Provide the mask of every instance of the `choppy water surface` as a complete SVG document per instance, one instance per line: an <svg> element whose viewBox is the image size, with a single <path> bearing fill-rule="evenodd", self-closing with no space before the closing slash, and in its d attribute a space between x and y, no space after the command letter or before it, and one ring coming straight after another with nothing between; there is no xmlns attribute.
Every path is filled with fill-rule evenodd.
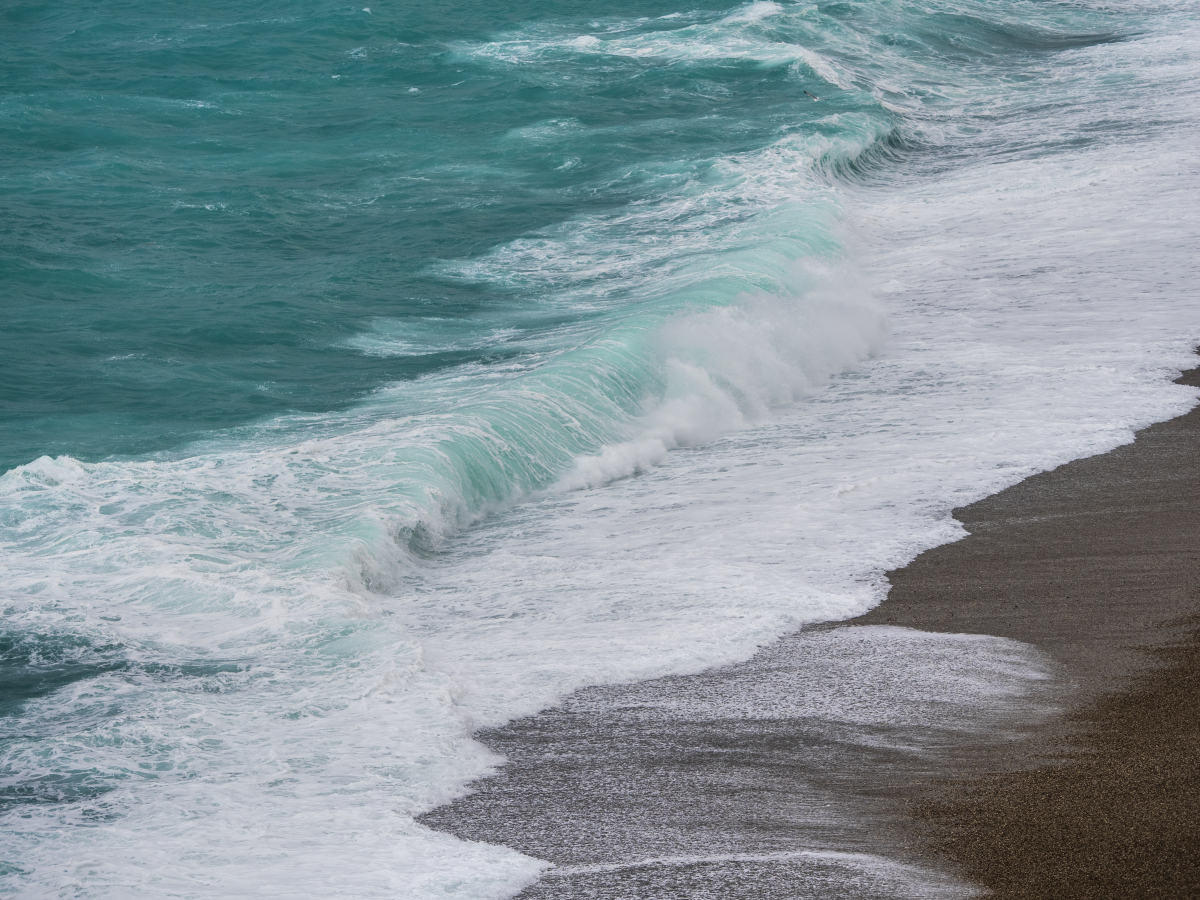
<svg viewBox="0 0 1200 900"><path fill-rule="evenodd" d="M1128 441L1131 429L1188 409L1195 391L1169 384L1200 336L1196 302L1196 15L1186 6L1025 3L758 3L706 8L670 3L341 6L319 3L161 5L133 1L101 7L5 7L0 105L0 542L0 818L0 886L17 896L506 897L537 876L542 864L504 848L463 843L412 821L496 763L469 734L541 708L578 686L688 671L736 659L798 624L847 617L881 599L881 572L958 533L947 511L1038 469Z"/></svg>

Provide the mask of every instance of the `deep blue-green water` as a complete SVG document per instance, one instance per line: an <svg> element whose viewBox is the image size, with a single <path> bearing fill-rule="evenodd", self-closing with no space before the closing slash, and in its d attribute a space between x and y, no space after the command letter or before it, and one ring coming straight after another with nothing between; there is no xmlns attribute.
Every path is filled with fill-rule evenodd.
<svg viewBox="0 0 1200 900"><path fill-rule="evenodd" d="M470 737L473 728L538 710L579 685L686 670L737 658L796 624L846 617L881 598L880 572L955 534L946 511L1047 465L1108 448L1194 401L1170 381L1197 340L1194 249L1197 14L1186 4L868 0L699 6L678 0L491 4L122 3L88 5L5 4L0 11L0 677L0 889L22 897L498 897L513 894L539 867L511 850L463 844L415 825L413 816L453 796L494 762ZM870 890L915 897L909 876Z"/></svg>

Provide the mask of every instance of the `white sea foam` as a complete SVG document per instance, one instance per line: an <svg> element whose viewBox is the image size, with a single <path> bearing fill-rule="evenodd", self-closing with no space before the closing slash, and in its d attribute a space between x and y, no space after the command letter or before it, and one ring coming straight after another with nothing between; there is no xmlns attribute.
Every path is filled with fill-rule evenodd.
<svg viewBox="0 0 1200 900"><path fill-rule="evenodd" d="M825 873L826 884L831 888L845 891L849 885L870 896L899 896L916 900L958 900L978 896L978 891L941 873L916 866L901 864L879 855L831 851L802 850L767 853L735 853L698 856L654 857L616 864L603 864L562 867L557 871L572 874L605 873L631 869L671 868L718 864L801 864L805 875L810 878L819 871Z"/></svg>
<svg viewBox="0 0 1200 900"><path fill-rule="evenodd" d="M886 339L886 319L865 288L843 270L832 272L811 264L792 278L795 284L804 286L796 298L784 299L772 294L748 295L737 304L682 316L662 328L656 347L664 361L665 387L662 400L637 423L637 438L604 448L598 455L580 457L554 487L559 490L598 486L616 478L639 473L661 462L669 449L705 445L723 434L765 420L772 410L799 399L825 385L832 373L843 371L882 350Z"/></svg>
<svg viewBox="0 0 1200 900"><path fill-rule="evenodd" d="M469 333L456 337L446 335L446 319L431 317L425 320L395 320L379 319L373 322L370 332L358 334L347 340L347 344L366 355L383 357L404 356L417 356L484 349L508 342L521 333L515 328L498 327L482 333Z"/></svg>
<svg viewBox="0 0 1200 900"><path fill-rule="evenodd" d="M461 44L455 50L465 58L484 59L516 66L567 61L580 54L640 61L653 65L702 65L744 61L768 68L800 63L811 67L813 72L833 85L850 87L850 78L839 73L835 64L812 49L800 44L779 40L770 26L775 18L784 18L794 27L806 13L768 0L757 0L714 19L695 13L677 16L679 28L643 32L627 20L591 22L587 33L580 34L571 27L553 23L483 43ZM819 31L800 29L815 44L821 42Z"/></svg>

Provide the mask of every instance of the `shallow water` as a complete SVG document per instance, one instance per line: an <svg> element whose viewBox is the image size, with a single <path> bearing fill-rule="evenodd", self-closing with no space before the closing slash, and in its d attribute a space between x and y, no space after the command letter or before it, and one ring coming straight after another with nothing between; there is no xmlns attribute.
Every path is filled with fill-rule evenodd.
<svg viewBox="0 0 1200 900"><path fill-rule="evenodd" d="M691 675L582 689L552 710L479 733L483 743L506 758L502 773L473 785L473 793L423 816L418 821L466 840L508 845L554 865L519 898L809 898L965 898L979 892L916 855L912 822L903 817L914 787L994 764L997 745L1011 751L1054 714L1060 692L1059 667L1031 645L982 635L932 634L899 627L816 627L779 640L747 661Z"/></svg>
<svg viewBox="0 0 1200 900"><path fill-rule="evenodd" d="M462 843L413 822L497 763L469 734L539 710L580 686L686 672L740 659L796 625L847 617L879 601L884 570L961 533L947 511L1040 469L1130 440L1132 429L1188 409L1196 391L1169 383L1200 337L1196 310L1195 15L1178 7L954 3L755 4L706 9L672 5L352 8L310 3L244 9L213 2L181 9L131 2L98 11L17 6L5 10L0 259L8 301L0 306L0 572L4 603L0 885L19 896L508 896L536 876L543 864L500 847Z"/></svg>

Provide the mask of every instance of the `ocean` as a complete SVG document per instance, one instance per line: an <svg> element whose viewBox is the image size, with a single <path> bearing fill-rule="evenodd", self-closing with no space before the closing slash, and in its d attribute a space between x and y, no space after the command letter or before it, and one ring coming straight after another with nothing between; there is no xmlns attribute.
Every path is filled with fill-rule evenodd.
<svg viewBox="0 0 1200 900"><path fill-rule="evenodd" d="M1200 11L1189 3L1003 0L696 3L665 0L340 5L319 0L171 3L121 0L101 5L6 3L0 12L0 607L0 893L16 897L508 898L540 876L546 864L505 847L461 841L415 821L502 763L471 734L551 706L575 690L733 664L803 625L850 618L884 599L887 570L964 533L949 511L1055 465L1129 442L1135 429L1189 410L1197 391L1171 383L1199 343ZM883 635L870 652L840 643L811 667L811 705L833 722L862 716L847 690L881 668L936 694L913 641ZM956 709L1015 700L1048 677L1042 663L1002 641L950 666ZM905 897L929 888L918 877L887 889Z"/></svg>

